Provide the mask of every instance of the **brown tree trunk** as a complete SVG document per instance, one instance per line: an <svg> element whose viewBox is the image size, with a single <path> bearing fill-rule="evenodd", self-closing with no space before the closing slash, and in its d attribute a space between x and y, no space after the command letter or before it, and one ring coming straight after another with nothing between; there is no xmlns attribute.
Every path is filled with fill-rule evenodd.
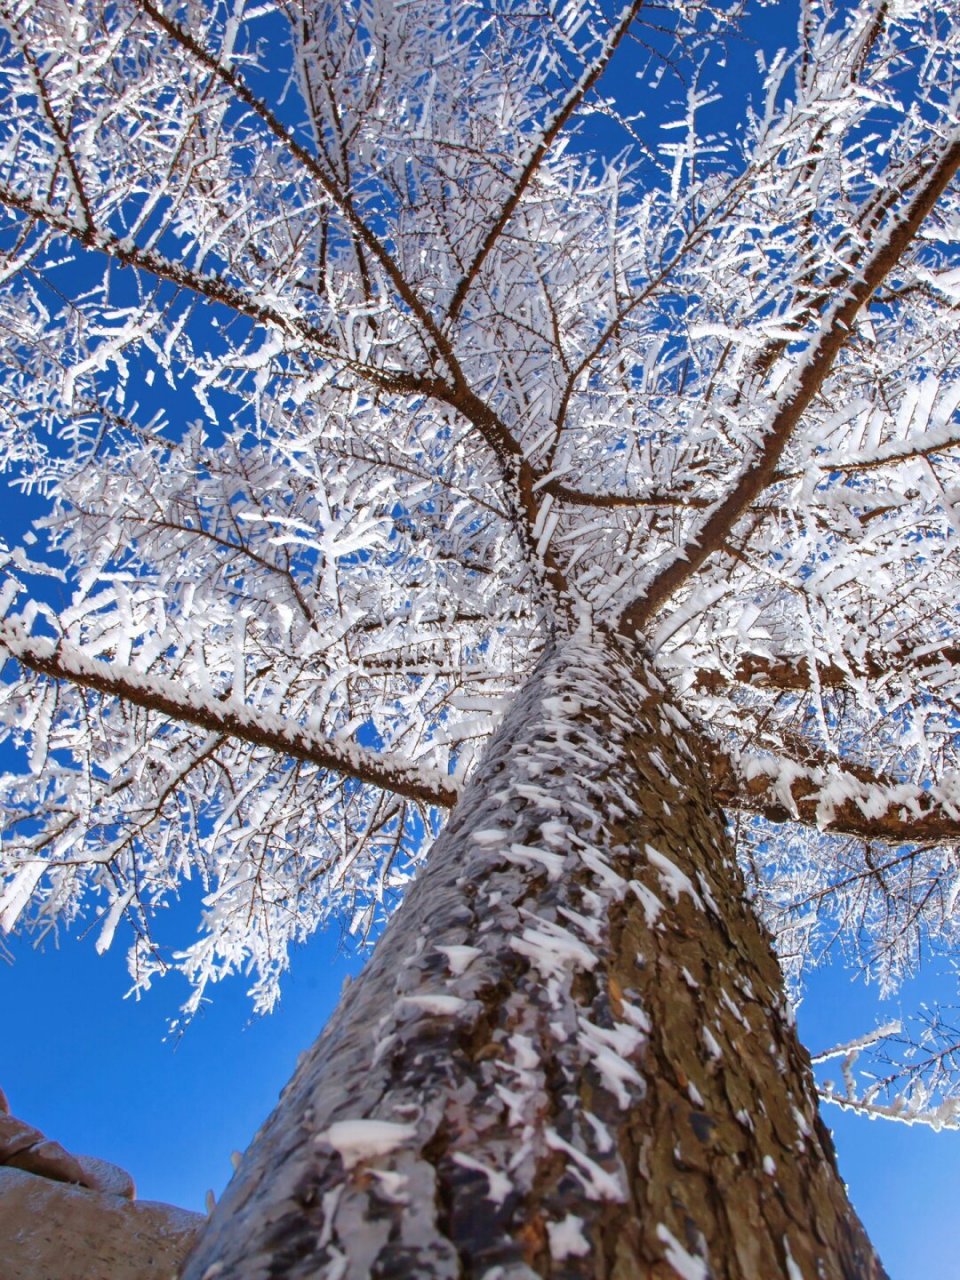
<svg viewBox="0 0 960 1280"><path fill-rule="evenodd" d="M699 763L696 736L653 676L609 639L579 636L551 647L511 709L407 899L248 1152L184 1272L185 1280L365 1277L654 1277L831 1280L884 1275L838 1178L830 1138L818 1118L807 1055L797 1042L772 950L745 899L743 883Z"/></svg>

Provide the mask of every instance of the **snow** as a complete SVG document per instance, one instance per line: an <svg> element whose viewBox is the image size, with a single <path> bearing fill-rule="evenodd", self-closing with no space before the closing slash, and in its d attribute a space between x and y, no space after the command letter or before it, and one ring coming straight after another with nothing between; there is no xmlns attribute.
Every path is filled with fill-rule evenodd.
<svg viewBox="0 0 960 1280"><path fill-rule="evenodd" d="M496 845L509 838L509 831L498 827L476 829L470 833L470 839L475 843L484 847Z"/></svg>
<svg viewBox="0 0 960 1280"><path fill-rule="evenodd" d="M459 1012L468 1003L463 998L443 993L429 993L425 994L404 995L399 1002L401 1007L412 1006L423 1012L439 1016L450 1016Z"/></svg>
<svg viewBox="0 0 960 1280"><path fill-rule="evenodd" d="M127 701L212 730L218 730L262 744L270 742L282 753L354 776L380 777L390 790L409 788L427 791L454 799L458 791L449 776L397 757L385 760L383 754L365 749L346 737L326 738L264 706L252 707L235 698L217 699L209 690L187 687L181 682L153 673L146 675L132 665L92 657L62 640L55 642L41 636L28 636L20 625L0 620L0 647L29 667L123 699Z"/></svg>
<svg viewBox="0 0 960 1280"><path fill-rule="evenodd" d="M1 640L8 654L0 718L24 751L23 774L5 778L0 922L54 933L92 902L97 949L109 947L127 905L162 910L184 875L202 878L202 935L175 958L196 989L252 968L258 1007L269 1008L292 945L346 908L362 934L397 900L465 780L498 763L457 815L460 865L443 889L470 924L426 922L388 976L390 1017L364 1025L380 1077L412 1014L456 1019L477 1010L460 998L508 965L491 1073L501 1070L531 1131L544 1121L542 1073L575 1080L588 1068L623 1107L638 1093L644 1021L604 983L606 926L631 888L630 927L644 919L658 954L689 905L714 910L712 852L682 847L686 743L670 740L673 728L757 753L736 778L784 806L829 826L840 813L958 816L955 671L918 660L949 641L956 621L958 383L954 373L956 183L894 274L900 287L858 321L858 288L879 285L886 255L956 130L956 101L940 91L957 52L957 31L900 75L911 28L881 23L867 51L843 5L818 10L798 77L789 51L778 57L733 141L697 133L721 64L705 43L677 41L677 60L708 58L679 111L663 116L669 148L588 163L558 130L630 23L594 23L602 7L565 0L558 6L509 5L509 39L473 4L439 17L431 6L370 4L360 42L332 23L322 96L286 95L280 115L219 110L230 85L201 100L179 91L185 46L163 39L148 60L119 33L104 61L93 27L63 58L62 5L18 6L7 27L38 32L39 70L8 58L8 185L30 219L124 263L131 287L86 286L43 253L10 273L2 302L13 413L2 426L4 472L51 489L57 502L39 542L65 589L30 600L34 560L5 551ZM957 863L923 846L909 870L929 891L912 924L862 875L870 954L891 956L881 982L943 934L942 905ZM757 876L774 901L822 902L837 861L817 832L803 849L781 833ZM805 660L809 689L736 684L743 657ZM263 6L212 6L211 47L242 50ZM318 167L307 136L347 140L351 198ZM612 634L636 629L641 600L667 606L645 620L642 686ZM929 160L893 208L869 202L910 154ZM810 300L810 263L838 263L857 254L859 273ZM860 198L882 212L864 245L837 238ZM164 180L199 146L205 175L181 200ZM849 749L903 782L865 783L841 763ZM155 373L177 394L173 421L151 419ZM131 964L143 985L161 964L144 937ZM702 1029L705 1058L738 1052L724 1031ZM648 832L644 885L621 878ZM634 764L657 794L640 822ZM513 738L483 748L508 705ZM695 982L684 969L694 1039L700 1026ZM294 39L303 84L316 49ZM44 274L69 293L51 307ZM129 62L129 97L110 91ZM570 1131L595 1155L588 1122ZM687 715L658 699L679 688ZM754 358L789 338L772 365ZM49 80L47 110L30 77ZM91 112L68 110L78 87ZM159 296L138 274L167 281Z"/></svg>
<svg viewBox="0 0 960 1280"><path fill-rule="evenodd" d="M810 1126L805 1116L796 1107L792 1107L792 1112L795 1122L800 1133L805 1137L810 1137Z"/></svg>
<svg viewBox="0 0 960 1280"><path fill-rule="evenodd" d="M477 957L483 953L479 948L472 946L450 944L446 945L437 944L436 949L446 956L449 969L453 976L461 976Z"/></svg>
<svg viewBox="0 0 960 1280"><path fill-rule="evenodd" d="M673 1268L681 1280L709 1280L710 1270L703 1260L688 1252L663 1223L657 1225L657 1237L667 1245L666 1260Z"/></svg>
<svg viewBox="0 0 960 1280"><path fill-rule="evenodd" d="M651 1021L645 1012L638 1006L625 998L621 998L621 1012L623 1017L630 1025L646 1035L651 1032Z"/></svg>
<svg viewBox="0 0 960 1280"><path fill-rule="evenodd" d="M784 1235L783 1243L786 1265L786 1280L805 1280L801 1270L794 1260L791 1252L788 1238Z"/></svg>
<svg viewBox="0 0 960 1280"><path fill-rule="evenodd" d="M561 906L557 909L559 914L582 933L593 944L601 944L603 928L600 920L591 918L566 906Z"/></svg>
<svg viewBox="0 0 960 1280"><path fill-rule="evenodd" d="M546 871L549 879L553 881L559 880L562 875L565 862L564 856L559 855L541 847L522 844L514 842L506 849L502 850L502 856L521 865L528 866L539 863Z"/></svg>
<svg viewBox="0 0 960 1280"><path fill-rule="evenodd" d="M578 1019L580 1040L594 1065L603 1078L605 1085L616 1098L621 1108L627 1108L643 1093L645 1085L642 1077L636 1069L627 1059L628 1055L635 1053L644 1042L644 1036L634 1029L622 1024L613 1029L599 1027L582 1015Z"/></svg>
<svg viewBox="0 0 960 1280"><path fill-rule="evenodd" d="M544 976L572 969L592 970L597 964L597 957L588 945L560 926L541 920L538 927L527 925L519 937L511 937L509 945L514 951L529 958Z"/></svg>
<svg viewBox="0 0 960 1280"><path fill-rule="evenodd" d="M748 1021L741 1010L731 998L725 988L721 988L720 993L720 999L723 1004L737 1021L749 1031L750 1025Z"/></svg>
<svg viewBox="0 0 960 1280"><path fill-rule="evenodd" d="M416 1136L416 1125L364 1118L337 1121L315 1137L315 1142L329 1144L337 1151L347 1169L351 1170L361 1163L393 1152Z"/></svg>
<svg viewBox="0 0 960 1280"><path fill-rule="evenodd" d="M530 1037L519 1032L514 1032L510 1037L508 1042L513 1056L513 1066L520 1071L530 1071L540 1066L540 1059L534 1047Z"/></svg>
<svg viewBox="0 0 960 1280"><path fill-rule="evenodd" d="M486 1177L488 1184L487 1198L501 1206L513 1188L511 1180L506 1175L463 1152L457 1151L452 1157L454 1162L462 1167L482 1173Z"/></svg>
<svg viewBox="0 0 960 1280"><path fill-rule="evenodd" d="M590 1253L590 1244L583 1234L583 1219L574 1214L568 1214L559 1222L548 1221L546 1226L551 1257L557 1260L563 1260L564 1258L586 1256Z"/></svg>
<svg viewBox="0 0 960 1280"><path fill-rule="evenodd" d="M621 1202L625 1200L625 1192L620 1177L604 1169L582 1151L580 1151L550 1127L544 1127L544 1137L547 1144L551 1149L568 1154L572 1160L571 1171L581 1183L586 1194L597 1199Z"/></svg>
<svg viewBox="0 0 960 1280"><path fill-rule="evenodd" d="M497 801L465 804L456 891L481 922L420 936L459 940L404 955L403 991L375 1036L375 1065L384 1070L407 1015L461 1016L506 933L536 1026L512 1005L494 1058L527 1125L541 1123L545 1061L572 1078L591 1067L621 1107L640 1092L645 1015L605 990L603 948L611 906L632 889L631 911L666 945L671 903L716 909L707 878L668 833L629 887L611 828L636 829L637 787L621 776L628 734L667 814L680 813L686 746L668 740L672 729L708 723L719 744L759 744L740 772L793 813L803 784L824 827L851 805L868 818L956 809L953 673L918 664L955 622L956 461L957 382L941 359L951 314L932 296L913 306L916 281L956 296L956 271L937 243L955 221L955 191L896 292L842 352L834 340L856 325L849 291L803 304L810 261L836 261L836 228L892 155L927 155L955 124L930 84L938 58L955 58L953 41L915 65L903 111L872 110L895 86L896 38L881 30L867 88L850 89L850 35L828 15L804 52L811 71L787 91L775 74L728 157L695 128L714 91L691 88L666 167L647 157L591 165L545 133L589 82L549 105L557 45L517 6L514 40L477 45L468 4L452 29L406 5L411 37L396 43L387 5L372 5L362 45L376 76L361 124L352 119L357 60L333 58L316 134L350 138L355 207L322 181L289 139L306 136L306 119L264 133L226 116L204 133L201 119L148 110L148 98L178 66L174 40L143 66L132 169L84 163L92 214L76 198L54 228L82 235L84 218L163 196L163 172L136 174L136 155L178 156L183 137L209 137L209 172L162 237L148 209L122 239L93 227L88 241L142 271L173 255L164 274L219 333L210 344L144 288L128 313L95 287L28 324L33 285L12 284L14 350L39 353L14 429L41 443L54 403L120 404L135 426L118 430L94 408L50 476L64 507L49 528L67 587L63 610L32 600L0 633L23 669L7 672L5 726L28 744L27 773L5 783L14 830L4 854L0 923L17 925L32 898L44 929L76 918L91 887L104 951L136 891L159 909L183 873L203 876L204 935L177 958L197 988L252 964L265 1007L293 942L347 903L362 933L398 893L439 822L424 806L453 804L510 696L544 654L553 665L511 730L523 750L500 750ZM691 571L643 633L654 652L648 690L682 689L689 714L645 706L608 635L669 563ZM698 671L732 679L743 657L805 657L810 690L700 689ZM786 757L794 732L821 754L856 749L906 780L884 787ZM139 355L179 389L178 421L149 430L137 410ZM13 122L12 190L51 193L48 148ZM588 69L599 51L589 5L562 4L563 67ZM804 875L814 902L830 863L815 835L810 854L790 856L765 883L780 902ZM739 523L736 549L714 520L751 479L777 485L762 501L783 514ZM936 903L957 869L922 850L916 877ZM81 64L99 102L101 60L57 59L56 96ZM448 295L463 278L475 285L470 304L430 337ZM745 375L755 354L786 335L789 346L754 385ZM129 123L108 92L98 125L122 144ZM10 99L24 112L37 96L14 58ZM859 255L868 270L896 227L896 209ZM540 96L530 101L515 75L541 58ZM703 1050L714 1059L737 1045L702 1027ZM870 936L870 951L911 950L906 937ZM209 440L185 424L201 409L217 427ZM316 231L329 218L347 222L318 251ZM918 916L913 938L937 942L930 913ZM399 133L417 146L384 166ZM584 503L561 498L555 480L586 491ZM834 161L820 163L819 129L827 129ZM842 699L817 672L845 675ZM371 251L358 274L355 229ZM479 155L504 161L477 179ZM13 551L5 575L34 564ZM11 581L2 599L13 610L22 590ZM238 5L223 50L243 27ZM583 1015L580 988L600 993ZM750 200L731 200L746 173Z"/></svg>
<svg viewBox="0 0 960 1280"><path fill-rule="evenodd" d="M133 902L135 895L135 887L131 886L127 891L115 898L104 918L95 946L97 953L102 955L108 950L112 943L116 929L125 911Z"/></svg>
<svg viewBox="0 0 960 1280"><path fill-rule="evenodd" d="M384 1195L396 1203L405 1203L404 1194L407 1188L409 1180L407 1175L394 1171L373 1168L369 1171L383 1190Z"/></svg>
<svg viewBox="0 0 960 1280"><path fill-rule="evenodd" d="M646 923L648 927L654 926L663 910L663 904L651 890L637 880L630 880L629 885L630 889L638 899L643 909Z"/></svg>
<svg viewBox="0 0 960 1280"><path fill-rule="evenodd" d="M7 932L12 931L47 868L44 860L38 858L24 864L17 870L0 895L0 928Z"/></svg>
<svg viewBox="0 0 960 1280"><path fill-rule="evenodd" d="M844 1042L811 1056L811 1062L817 1064L870 1047L886 1037L898 1035L903 1031L903 1025L901 1019L892 1019L859 1037Z"/></svg>
<svg viewBox="0 0 960 1280"><path fill-rule="evenodd" d="M715 1059L720 1059L723 1055L721 1047L716 1039L708 1027L704 1026L701 1029L701 1035L705 1046L710 1056Z"/></svg>
<svg viewBox="0 0 960 1280"><path fill-rule="evenodd" d="M648 843L645 847L648 859L657 869L661 885L673 902L677 902L682 893L688 893L696 906L703 910L703 902L689 877L668 858Z"/></svg>

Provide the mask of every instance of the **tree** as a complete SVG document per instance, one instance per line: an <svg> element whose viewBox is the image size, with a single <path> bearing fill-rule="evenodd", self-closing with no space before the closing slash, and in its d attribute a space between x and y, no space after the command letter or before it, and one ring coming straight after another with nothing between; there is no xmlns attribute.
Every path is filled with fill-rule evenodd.
<svg viewBox="0 0 960 1280"><path fill-rule="evenodd" d="M151 921L182 879L198 875L206 893L200 938L173 957L197 993L237 968L253 973L256 1004L269 1008L293 943L333 915L369 932L418 873L370 961L249 1152L187 1276L868 1276L882 1274L839 1181L767 930L792 981L833 933L891 984L923 949L954 946L960 804L957 782L958 211L960 20L956 4L801 4L794 52L777 51L780 31L734 4L443 3L4 2L3 462L17 484L50 497L49 511L5 557L3 720L25 766L4 780L2 925L47 931L93 910L104 949L123 917L134 927L131 974L142 988L171 962L152 938ZM936 1022L923 1060L903 1058L866 1091L847 1063L845 1105L948 1122L954 1117L953 1035Z"/></svg>

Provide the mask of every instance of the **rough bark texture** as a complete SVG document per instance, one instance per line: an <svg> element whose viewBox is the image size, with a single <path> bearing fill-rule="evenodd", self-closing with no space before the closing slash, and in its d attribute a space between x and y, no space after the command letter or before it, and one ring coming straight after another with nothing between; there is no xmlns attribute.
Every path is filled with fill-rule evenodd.
<svg viewBox="0 0 960 1280"><path fill-rule="evenodd" d="M551 649L516 700L407 900L247 1154L185 1270L185 1280L344 1277L563 1277L842 1280L883 1276L837 1175L829 1137L818 1118L806 1054L795 1039L774 955L744 898L743 884L698 760L696 740L653 676L637 668L612 641L580 636Z"/></svg>

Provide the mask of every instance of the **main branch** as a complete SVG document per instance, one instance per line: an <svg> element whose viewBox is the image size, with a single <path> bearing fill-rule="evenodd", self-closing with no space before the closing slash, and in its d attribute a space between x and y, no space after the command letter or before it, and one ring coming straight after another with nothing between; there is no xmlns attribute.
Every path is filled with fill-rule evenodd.
<svg viewBox="0 0 960 1280"><path fill-rule="evenodd" d="M927 788L904 782L850 762L805 763L780 755L744 755L738 758L716 751L709 762L714 797L723 807L748 809L776 822L798 821L830 833L852 835L864 839L906 843L960 843L960 788L937 784Z"/></svg>
<svg viewBox="0 0 960 1280"><path fill-rule="evenodd" d="M782 454L809 404L822 386L850 334L859 311L902 258L926 218L960 167L960 137L954 137L928 167L927 176L901 217L892 224L887 235L880 235L859 276L848 286L824 318L819 336L814 340L776 407L764 443L727 496L717 504L700 529L692 535L653 579L647 590L624 609L618 627L624 635L637 634L662 606L721 548L739 519L775 477Z"/></svg>
<svg viewBox="0 0 960 1280"><path fill-rule="evenodd" d="M401 759L387 759L346 739L325 738L289 720L230 700L222 702L186 689L165 677L146 676L128 666L89 658L74 647L41 637L31 637L11 622L0 622L0 648L10 654L21 666L48 677L88 689L178 721L262 747L414 801L447 808L455 804L459 789L449 776Z"/></svg>

